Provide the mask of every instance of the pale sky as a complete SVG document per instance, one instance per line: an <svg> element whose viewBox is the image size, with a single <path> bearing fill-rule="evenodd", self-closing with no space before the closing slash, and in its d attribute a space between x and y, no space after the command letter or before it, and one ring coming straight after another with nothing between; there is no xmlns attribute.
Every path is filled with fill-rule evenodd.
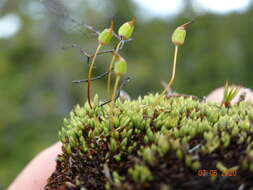
<svg viewBox="0 0 253 190"><path fill-rule="evenodd" d="M138 6L140 10L141 13L148 13L148 14L152 13L152 16L165 17L163 16L173 15L179 12L183 6L183 2L188 0L133 0ZM245 10L248 6L250 2L250 0L193 0L194 7L195 7L197 11L207 11L214 12L220 14L224 14L233 11L241 11ZM150 17L150 14L146 16Z"/></svg>
<svg viewBox="0 0 253 190"><path fill-rule="evenodd" d="M183 2L188 0L133 0L137 5L139 9L139 13L143 14L146 18L159 17L165 17L173 15L179 13L183 6ZM197 12L203 12L208 11L220 14L224 14L228 13L232 11L238 11L236 12L244 11L249 5L251 0L193 0L193 6ZM17 33L21 29L21 24L20 20L18 16L12 13L0 17L0 38L7 38L11 37Z"/></svg>
<svg viewBox="0 0 253 190"><path fill-rule="evenodd" d="M8 38L12 36L18 32L20 28L21 25L19 17L14 14L8 14L0 18L0 38Z"/></svg>

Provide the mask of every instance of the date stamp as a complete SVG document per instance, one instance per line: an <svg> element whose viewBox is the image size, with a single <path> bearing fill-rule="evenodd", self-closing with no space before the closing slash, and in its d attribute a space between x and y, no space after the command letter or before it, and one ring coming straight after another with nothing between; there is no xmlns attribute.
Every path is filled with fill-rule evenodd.
<svg viewBox="0 0 253 190"><path fill-rule="evenodd" d="M212 169L208 170L204 169L200 169L199 171L198 169L197 175L200 176L236 176L238 175L238 171L237 170L233 170L231 169L225 170L222 172L218 171L220 170Z"/></svg>

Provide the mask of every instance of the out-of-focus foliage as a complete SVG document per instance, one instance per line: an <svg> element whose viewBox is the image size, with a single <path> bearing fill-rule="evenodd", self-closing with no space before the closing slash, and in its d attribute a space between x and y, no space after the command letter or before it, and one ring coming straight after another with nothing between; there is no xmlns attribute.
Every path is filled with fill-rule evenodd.
<svg viewBox="0 0 253 190"><path fill-rule="evenodd" d="M21 20L21 29L16 35L6 39L0 39L0 106L2 111L0 118L0 188L6 186L28 162L37 153L57 140L57 132L62 124L62 118L77 104L83 104L84 99L85 85L75 85L70 82L75 79L86 78L87 70L86 59L77 49L70 47L75 43L83 47L87 51L92 53L95 49L97 36L87 30L81 25L70 20L69 13L77 20L91 25L98 29L102 29L109 26L111 17L115 16L117 27L137 14L137 9L131 1L120 1L116 0L104 1L81 0L75 1L58 0L63 6L53 0L34 1L30 0L9 0L0 2L0 16L10 13L16 14ZM188 3L183 12L174 18L166 19L155 19L143 21L137 17L137 24L133 36L134 40L128 43L121 53L129 64L128 72L131 80L124 89L134 98L145 93L162 91L161 80L169 80L173 55L173 45L170 40L171 34L177 26L194 18L195 22L189 29L184 46L179 48L179 56L177 72L177 77L173 86L175 91L202 96L207 95L211 90L224 84L226 80L249 87L253 86L252 64L253 56L253 26L252 22L253 16L253 6L243 13L231 13L227 15L218 15L207 13L199 14L193 11ZM110 55L103 55L98 58L95 70L95 75L105 72L110 60ZM106 80L101 80L93 83L92 93L98 93L101 99L106 98ZM64 7L65 5L69 10L68 12Z"/></svg>

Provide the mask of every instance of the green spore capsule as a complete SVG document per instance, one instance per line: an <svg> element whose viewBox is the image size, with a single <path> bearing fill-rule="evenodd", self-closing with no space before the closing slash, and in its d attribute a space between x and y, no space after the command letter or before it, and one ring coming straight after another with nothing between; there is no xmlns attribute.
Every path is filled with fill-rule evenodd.
<svg viewBox="0 0 253 190"><path fill-rule="evenodd" d="M112 31L113 30L108 29L104 29L99 35L98 40L100 44L105 45L109 44L113 36Z"/></svg>
<svg viewBox="0 0 253 190"><path fill-rule="evenodd" d="M177 29L173 32L172 37L172 41L174 45L179 46L183 45L186 37L186 30L187 26L191 24L193 22L191 21L189 22L188 22L176 28Z"/></svg>
<svg viewBox="0 0 253 190"><path fill-rule="evenodd" d="M109 44L113 36L114 21L112 21L110 28L107 28L105 29L99 34L98 39L99 43L103 45L105 45Z"/></svg>
<svg viewBox="0 0 253 190"><path fill-rule="evenodd" d="M131 36L134 30L135 25L136 21L136 20L135 16L131 21L125 23L119 28L118 32L119 36L123 38L125 40L129 39Z"/></svg>
<svg viewBox="0 0 253 190"><path fill-rule="evenodd" d="M122 57L118 57L118 58L115 63L114 70L115 74L119 76L120 76L124 75L127 71L127 63Z"/></svg>

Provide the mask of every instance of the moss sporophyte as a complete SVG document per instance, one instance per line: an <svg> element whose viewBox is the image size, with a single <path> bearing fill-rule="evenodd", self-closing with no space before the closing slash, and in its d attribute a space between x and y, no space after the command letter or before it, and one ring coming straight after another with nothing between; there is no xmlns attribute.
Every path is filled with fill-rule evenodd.
<svg viewBox="0 0 253 190"><path fill-rule="evenodd" d="M90 108L92 108L91 102L90 99L90 80L92 76L92 70L98 53L102 46L109 44L113 36L114 21L112 20L110 28L107 28L105 29L99 34L98 39L99 44L98 45L94 55L92 59L91 65L89 66L88 79L88 100Z"/></svg>
<svg viewBox="0 0 253 190"><path fill-rule="evenodd" d="M108 80L107 84L108 92L108 102L112 101L111 98L111 88L110 90L111 84L111 74L113 67L113 65L117 57L120 56L118 52L123 46L125 42L126 42L131 39L130 38L134 30L134 26L136 22L136 18L135 17L130 21L125 23L120 27L118 31L118 35L114 33L113 28L114 30L114 20L111 21L111 25L110 28L106 28L101 33L97 32L98 34L98 45L94 54L90 55L82 49L80 49L81 52L88 57L88 61L91 57L92 61L90 65L89 64L88 79L86 80L77 80L73 81L74 83L87 82L88 88L88 92L87 90L88 96L88 101L90 108L92 108L91 97L91 81L94 80L101 78L105 75L108 74ZM108 53L110 52L114 53L113 54L109 68L108 72L105 73L100 76L102 77L95 77L93 80L92 75L92 70L96 60L98 54ZM114 35L115 36L120 40L115 49L116 50L109 50L100 52L101 47L109 44Z"/></svg>
<svg viewBox="0 0 253 190"><path fill-rule="evenodd" d="M168 90L170 89L175 77L176 69L177 58L178 52L178 47L183 45L185 41L186 35L186 30L189 25L193 23L193 21L190 21L176 28L176 29L173 33L171 39L173 43L175 46L174 57L173 64L173 68L171 78L166 87L159 97L157 98L157 102L154 104L158 104L157 103L160 99L161 98L165 95Z"/></svg>
<svg viewBox="0 0 253 190"><path fill-rule="evenodd" d="M228 84L225 85L224 95L222 104L218 103L210 103L193 96L164 96L174 81L178 47L184 44L187 27L191 22L182 25L176 29L172 35L172 41L175 46L175 51L172 76L165 90L160 94L151 94L132 100L124 100L117 99L117 94L127 72L127 62L118 52L123 41L130 38L134 29L135 19L122 25L118 32L120 42L114 50L109 71L109 76L115 78L114 91L110 90L108 103L101 106L98 95L94 96L93 101L88 100L81 108L78 104L70 113L70 117L64 119L63 126L59 132L59 138L63 145L63 153L57 157L57 166L53 175L49 179L45 190L59 189L63 188L69 190L73 189L120 190L135 190L152 189L156 190L179 189L202 189L203 185L211 189L229 187L226 189L237 189L242 186L249 187L253 186L253 103L245 101L239 101L232 105L232 101L238 92L238 88L229 88ZM98 38L99 44L98 49L93 57L87 82L92 80L91 71L100 47L109 43L113 34L113 22L110 28L101 32ZM202 178L196 178L200 169L207 170L215 170L217 174L225 174L229 171L240 171L240 175L235 175L233 179L226 181L221 175ZM91 102L93 106L91 110Z"/></svg>
<svg viewBox="0 0 253 190"><path fill-rule="evenodd" d="M123 45L124 41L129 39L132 35L136 23L136 19L135 16L132 20L125 23L119 28L118 33L118 34L120 38L121 39L117 45L109 66L109 71L112 71L113 65L117 56L119 50ZM109 72L108 76L107 87L108 99L112 98L111 97L111 72Z"/></svg>
<svg viewBox="0 0 253 190"><path fill-rule="evenodd" d="M114 87L112 95L111 109L110 114L111 112L111 119L112 125L114 124L113 119L113 108L114 108L116 92L118 88L119 82L121 78L125 73L126 75L127 69L127 61L126 63L125 59L118 55L116 58L115 64L114 67L114 72L116 76L115 84Z"/></svg>

